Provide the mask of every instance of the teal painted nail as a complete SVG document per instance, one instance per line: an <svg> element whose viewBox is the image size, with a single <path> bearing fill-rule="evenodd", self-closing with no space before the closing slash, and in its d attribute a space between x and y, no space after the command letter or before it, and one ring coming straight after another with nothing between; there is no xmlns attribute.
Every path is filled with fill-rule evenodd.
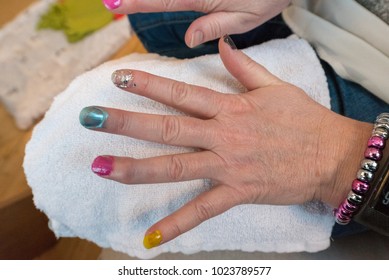
<svg viewBox="0 0 389 280"><path fill-rule="evenodd" d="M102 108L94 107L86 107L81 110L79 117L80 124L87 128L102 128L104 124L104 123L108 117L108 113L101 109Z"/></svg>

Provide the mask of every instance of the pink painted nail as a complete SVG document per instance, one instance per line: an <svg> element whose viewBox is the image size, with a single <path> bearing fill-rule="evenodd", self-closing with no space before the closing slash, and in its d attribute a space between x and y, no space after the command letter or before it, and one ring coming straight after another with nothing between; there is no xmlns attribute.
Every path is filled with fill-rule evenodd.
<svg viewBox="0 0 389 280"><path fill-rule="evenodd" d="M98 156L93 162L91 167L92 171L98 175L103 176L107 176L111 173L113 168L113 164L114 158L111 156Z"/></svg>
<svg viewBox="0 0 389 280"><path fill-rule="evenodd" d="M103 2L106 8L110 10L113 10L118 8L121 4L121 0L103 0Z"/></svg>

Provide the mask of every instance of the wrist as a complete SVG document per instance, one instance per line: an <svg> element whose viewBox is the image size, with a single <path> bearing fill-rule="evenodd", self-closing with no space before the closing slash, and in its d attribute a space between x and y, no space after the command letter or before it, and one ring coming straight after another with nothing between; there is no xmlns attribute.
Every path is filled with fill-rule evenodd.
<svg viewBox="0 0 389 280"><path fill-rule="evenodd" d="M322 146L327 148L320 152L325 153L324 158L321 164L323 166L325 175L320 185L319 197L317 198L335 208L342 202L351 190L351 185L356 176L357 172L360 168L361 161L364 157L364 153L369 138L374 125L367 123L361 122L347 118L334 114L331 119L327 127L330 132L326 137L322 137Z"/></svg>

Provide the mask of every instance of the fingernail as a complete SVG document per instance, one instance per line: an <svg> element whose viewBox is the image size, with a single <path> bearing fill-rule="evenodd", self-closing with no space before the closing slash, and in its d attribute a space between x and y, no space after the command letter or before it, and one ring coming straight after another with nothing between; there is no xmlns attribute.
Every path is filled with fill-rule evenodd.
<svg viewBox="0 0 389 280"><path fill-rule="evenodd" d="M189 48L190 47L192 48L197 46L202 43L203 43L204 37L204 35L202 31L195 31L193 35L192 36L190 44Z"/></svg>
<svg viewBox="0 0 389 280"><path fill-rule="evenodd" d="M112 81L117 87L122 88L127 88L134 87L137 85L133 82L134 80L134 76L131 70L127 70L123 69L124 70L117 70L112 73L111 78Z"/></svg>
<svg viewBox="0 0 389 280"><path fill-rule="evenodd" d="M230 46L231 49L236 50L237 48L235 44L230 36L226 34L226 35L223 36L223 41Z"/></svg>
<svg viewBox="0 0 389 280"><path fill-rule="evenodd" d="M156 247L160 245L162 241L162 235L160 231L158 230L155 231L150 233L144 236L143 244L146 249L150 249Z"/></svg>
<svg viewBox="0 0 389 280"><path fill-rule="evenodd" d="M113 169L113 164L114 158L111 156L98 156L93 162L91 167L92 171L98 175L102 176L106 176L110 175Z"/></svg>
<svg viewBox="0 0 389 280"><path fill-rule="evenodd" d="M79 117L80 124L87 128L102 128L104 124L104 123L108 117L108 113L101 109L96 107L86 107L81 110Z"/></svg>
<svg viewBox="0 0 389 280"><path fill-rule="evenodd" d="M106 8L110 10L112 10L118 8L121 4L121 0L103 0L103 2Z"/></svg>

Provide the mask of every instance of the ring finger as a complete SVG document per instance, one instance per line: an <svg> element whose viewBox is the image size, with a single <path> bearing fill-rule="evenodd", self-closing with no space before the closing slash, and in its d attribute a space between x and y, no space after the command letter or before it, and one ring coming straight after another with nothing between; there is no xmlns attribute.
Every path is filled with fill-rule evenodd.
<svg viewBox="0 0 389 280"><path fill-rule="evenodd" d="M190 180L212 178L217 173L220 166L219 159L215 154L209 151L170 155L141 159L137 159L126 157L100 156L96 158L92 164L92 171L98 175L108 179L114 180L126 184L142 184L146 183L150 184L157 183L185 181Z"/></svg>

